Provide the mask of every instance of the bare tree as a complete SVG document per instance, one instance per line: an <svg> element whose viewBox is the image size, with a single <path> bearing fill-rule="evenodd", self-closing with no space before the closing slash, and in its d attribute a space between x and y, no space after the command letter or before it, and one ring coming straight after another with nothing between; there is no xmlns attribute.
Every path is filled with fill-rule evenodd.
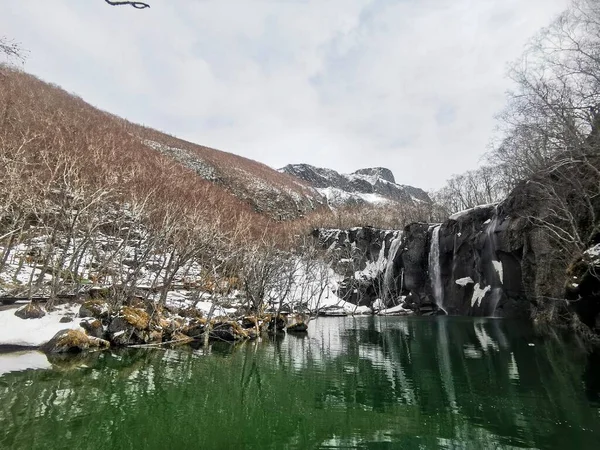
<svg viewBox="0 0 600 450"><path fill-rule="evenodd" d="M16 42L5 37L0 37L0 55L4 55L9 60L17 60L22 62L25 60L24 51L20 44Z"/></svg>

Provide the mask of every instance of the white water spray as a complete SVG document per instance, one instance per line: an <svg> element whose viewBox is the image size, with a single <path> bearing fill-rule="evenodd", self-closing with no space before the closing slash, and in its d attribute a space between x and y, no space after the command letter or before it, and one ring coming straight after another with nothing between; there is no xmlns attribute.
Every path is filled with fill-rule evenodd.
<svg viewBox="0 0 600 450"><path fill-rule="evenodd" d="M497 306L502 296L502 285L504 281L504 273L502 263L498 258L496 251L496 246L495 235L499 222L498 207L496 206L494 211L494 215L486 230L487 244L489 255L496 280L489 280L493 285L489 299L489 307L490 315L494 318Z"/></svg>
<svg viewBox="0 0 600 450"><path fill-rule="evenodd" d="M429 276L436 305L442 310L446 312L443 306L443 289L441 273L440 260L439 237L440 224L434 228L432 232L428 262L429 270Z"/></svg>
<svg viewBox="0 0 600 450"><path fill-rule="evenodd" d="M398 251L402 242L402 234L403 233L399 232L396 238L392 241L388 255L385 271L384 278L383 288L384 296L384 300L394 299L395 301L394 294L396 291L396 285L395 287L396 279L394 276L394 271L393 267L395 258Z"/></svg>

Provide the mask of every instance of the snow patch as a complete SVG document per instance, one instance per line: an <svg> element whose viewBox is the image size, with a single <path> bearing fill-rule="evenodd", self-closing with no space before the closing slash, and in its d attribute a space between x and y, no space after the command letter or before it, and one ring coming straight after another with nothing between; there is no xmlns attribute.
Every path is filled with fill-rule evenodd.
<svg viewBox="0 0 600 450"><path fill-rule="evenodd" d="M597 245L593 246L585 251L584 254L589 257L593 260L597 258L600 258L600 244L595 244Z"/></svg>
<svg viewBox="0 0 600 450"><path fill-rule="evenodd" d="M474 307L476 303L478 307L479 305L480 307L482 299L486 296L487 292L491 290L491 286L485 286L485 288L481 288L479 283L475 283L473 295L471 301L471 307Z"/></svg>
<svg viewBox="0 0 600 450"><path fill-rule="evenodd" d="M463 278L458 279L454 282L458 285L463 286L463 287L468 285L469 284L473 284L474 282L471 277L465 277Z"/></svg>
<svg viewBox="0 0 600 450"><path fill-rule="evenodd" d="M404 308L402 304L397 306L390 308L383 309L378 312L378 315L411 315L415 312L414 311Z"/></svg>
<svg viewBox="0 0 600 450"><path fill-rule="evenodd" d="M451 220L455 220L455 221L462 217L467 215L476 210L490 208L495 206L499 203L491 203L489 204L480 205L461 211L457 212L453 214L448 218Z"/></svg>
<svg viewBox="0 0 600 450"><path fill-rule="evenodd" d="M58 332L65 329L73 329L84 331L79 325L80 322L76 319L74 321L66 323L60 323L60 319L66 315L71 315L76 316L80 305L70 305L66 306L59 306L55 311L47 312L44 317L37 319L22 319L14 315L15 309L0 311L0 345L11 345L18 346L37 347L49 341Z"/></svg>
<svg viewBox="0 0 600 450"><path fill-rule="evenodd" d="M317 192L326 198L329 205L334 207L344 205L350 202L362 203L363 202L376 205L381 205L391 202L387 199L378 194L372 193L348 192L338 188L332 187L328 187L326 188L316 188Z"/></svg>

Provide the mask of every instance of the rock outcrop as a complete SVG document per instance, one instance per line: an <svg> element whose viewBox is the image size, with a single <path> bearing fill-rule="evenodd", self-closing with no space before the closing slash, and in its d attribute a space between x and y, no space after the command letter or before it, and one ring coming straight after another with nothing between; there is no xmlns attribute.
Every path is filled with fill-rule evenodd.
<svg viewBox="0 0 600 450"><path fill-rule="evenodd" d="M324 246L341 255L347 252L354 256L349 262L359 273L344 270L346 259L338 257L337 271L347 277L340 285L338 295L353 303L371 305L376 298L381 298L386 306L393 306L398 298L402 298L406 306L422 314L434 312L456 315L518 317L528 317L532 301L541 296L557 297L564 280L556 280L557 265L552 260L549 245L540 233L533 229L527 220L509 215L505 205L486 205L454 215L443 224L414 223L407 226L402 233L366 228L347 230L316 230L315 234ZM390 252L394 238L399 238L394 252Z"/></svg>
<svg viewBox="0 0 600 450"><path fill-rule="evenodd" d="M22 319L38 319L44 317L46 314L39 304L34 302L30 302L26 305L16 310L14 314L18 317Z"/></svg>
<svg viewBox="0 0 600 450"><path fill-rule="evenodd" d="M110 347L110 343L105 340L89 336L82 331L73 329L60 330L52 339L41 347L42 350L47 353L76 353L89 350L98 349L105 349Z"/></svg>
<svg viewBox="0 0 600 450"><path fill-rule="evenodd" d="M103 300L99 299L90 299L83 303L79 310L79 317L83 318L87 318L106 319L109 315L109 307L107 302Z"/></svg>
<svg viewBox="0 0 600 450"><path fill-rule="evenodd" d="M386 202L396 202L406 204L431 203L431 200L425 191L415 187L397 184L393 174L389 169L380 167L361 169L351 174L342 174L330 169L320 168L305 164L290 164L281 169L281 172L296 176L314 188L322 195L326 197L329 205L334 207L351 205L376 204Z"/></svg>
<svg viewBox="0 0 600 450"><path fill-rule="evenodd" d="M144 309L128 306L124 306L119 312L110 322L108 328L109 340L117 345L129 345L155 343L160 343L162 340L162 329L152 321L150 316Z"/></svg>
<svg viewBox="0 0 600 450"><path fill-rule="evenodd" d="M590 248L565 271L569 262L550 240L549 234L541 227L533 225L531 218L543 214L544 204L534 195L531 184L523 183L503 203L481 206L455 214L441 224L415 223L408 225L402 233L366 228L347 230L315 230L314 234L323 246L338 254L335 270L346 277L340 284L338 295L353 303L371 305L378 297L387 306L391 306L401 298L404 306L422 314L437 313L457 315L529 318L533 312L538 313L553 302L576 312L584 323L593 329L600 330L600 236L590 244ZM369 266L373 269L370 276L361 276ZM345 269L344 264L349 264L355 271ZM340 257L349 253L349 258ZM395 238L400 240L392 245Z"/></svg>
<svg viewBox="0 0 600 450"><path fill-rule="evenodd" d="M386 274L386 268L393 266L396 254L400 246L402 232L391 230L382 230L370 227L358 227L347 230L327 229L315 229L312 236L334 256L333 269L345 278L338 283L337 294L341 299L360 306L369 306L378 298L387 298L391 301L397 290L396 286L400 281L391 268Z"/></svg>
<svg viewBox="0 0 600 450"><path fill-rule="evenodd" d="M581 257L570 266L567 272L567 280L566 285L567 299L571 301L574 309L582 320L582 322L597 333L600 333L600 241L586 250Z"/></svg>

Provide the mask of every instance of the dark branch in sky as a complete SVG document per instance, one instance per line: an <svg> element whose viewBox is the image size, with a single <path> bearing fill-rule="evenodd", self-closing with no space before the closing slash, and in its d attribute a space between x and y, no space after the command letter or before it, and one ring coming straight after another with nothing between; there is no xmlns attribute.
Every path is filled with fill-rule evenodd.
<svg viewBox="0 0 600 450"><path fill-rule="evenodd" d="M0 54L4 54L9 58L15 58L23 62L25 58L23 54L24 52L22 48L21 48L19 44L4 37L0 37Z"/></svg>
<svg viewBox="0 0 600 450"><path fill-rule="evenodd" d="M137 9L141 9L150 8L150 5L146 3L134 1L116 1L106 0L104 1L110 5L115 6L129 5Z"/></svg>

